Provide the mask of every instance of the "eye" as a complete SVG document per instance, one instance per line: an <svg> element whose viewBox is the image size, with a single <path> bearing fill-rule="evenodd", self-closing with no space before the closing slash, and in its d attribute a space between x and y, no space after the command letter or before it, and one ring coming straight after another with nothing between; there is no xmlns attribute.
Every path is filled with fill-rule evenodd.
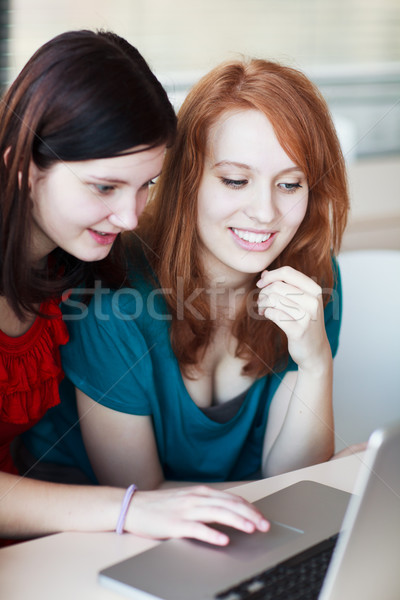
<svg viewBox="0 0 400 600"><path fill-rule="evenodd" d="M108 184L91 184L95 191L101 195L108 195L112 193L116 188L116 186Z"/></svg>
<svg viewBox="0 0 400 600"><path fill-rule="evenodd" d="M278 186L279 187L285 191L289 193L292 193L296 191L297 189L302 188L302 185L299 183L279 183Z"/></svg>
<svg viewBox="0 0 400 600"><path fill-rule="evenodd" d="M248 181L247 179L236 179L238 180L222 177L221 176L221 180L223 184L227 186L235 189L239 189L245 187L243 186L247 185Z"/></svg>
<svg viewBox="0 0 400 600"><path fill-rule="evenodd" d="M141 186L141 189L147 189L152 186L156 184L158 177L154 177L146 182Z"/></svg>

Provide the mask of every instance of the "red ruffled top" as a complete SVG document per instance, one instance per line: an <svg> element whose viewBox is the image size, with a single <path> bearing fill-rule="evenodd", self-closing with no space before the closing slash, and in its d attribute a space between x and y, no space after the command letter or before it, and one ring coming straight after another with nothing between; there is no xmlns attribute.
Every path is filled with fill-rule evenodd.
<svg viewBox="0 0 400 600"><path fill-rule="evenodd" d="M45 413L50 408L60 402L58 387L63 377L60 358L59 347L68 341L68 330L62 318L59 302L53 299L43 303L40 309L42 313L51 316L52 318L37 317L28 331L19 337L9 337L0 330L0 471L16 473L10 454L10 444L15 437L35 424Z"/></svg>

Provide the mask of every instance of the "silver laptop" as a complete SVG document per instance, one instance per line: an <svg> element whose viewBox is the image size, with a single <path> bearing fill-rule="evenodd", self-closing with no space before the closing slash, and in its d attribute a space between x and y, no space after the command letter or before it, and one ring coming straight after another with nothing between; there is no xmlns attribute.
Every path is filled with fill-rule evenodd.
<svg viewBox="0 0 400 600"><path fill-rule="evenodd" d="M238 600L242 598L278 598L277 594L264 596L261 581L268 579L276 566L289 562L297 564L302 556L311 553L310 549L340 532L321 591L312 596L321 600L399 600L400 593L400 423L373 432L364 457L354 495L315 482L301 481L254 503L271 522L271 529L266 533L258 532L250 535L230 529L230 545L222 548L191 540L169 540L154 548L102 570L99 575L100 583L128 597L140 600Z"/></svg>

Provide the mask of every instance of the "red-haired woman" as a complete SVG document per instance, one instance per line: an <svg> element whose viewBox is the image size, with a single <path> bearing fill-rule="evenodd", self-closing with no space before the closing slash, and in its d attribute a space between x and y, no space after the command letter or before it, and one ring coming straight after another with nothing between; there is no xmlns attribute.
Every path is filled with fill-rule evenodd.
<svg viewBox="0 0 400 600"><path fill-rule="evenodd" d="M49 416L45 434L27 442L34 455L40 456L55 440L63 422L74 423L74 385L82 435L90 462L90 467L76 428L69 431L47 459L84 466L87 474L103 483L119 484L133 481L145 489L159 486L165 479L207 481L236 480L273 475L329 459L334 451L332 404L332 355L336 352L340 322L340 280L335 260L345 225L349 205L344 161L328 109L318 90L301 72L273 62L253 60L220 65L208 74L191 90L178 115L178 141L167 153L166 161L153 198L129 244L133 289L107 294L105 290L91 303L87 316L71 298L66 309L72 340L62 356L68 379L63 407Z"/></svg>

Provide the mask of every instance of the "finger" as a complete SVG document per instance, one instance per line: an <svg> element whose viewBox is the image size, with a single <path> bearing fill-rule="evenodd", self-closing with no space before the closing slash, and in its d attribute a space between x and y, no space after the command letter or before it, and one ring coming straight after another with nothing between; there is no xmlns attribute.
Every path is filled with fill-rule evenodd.
<svg viewBox="0 0 400 600"><path fill-rule="evenodd" d="M257 520L260 518L264 518L262 514L255 506L237 494L220 490L203 485L182 488L181 495L185 497L188 504L193 502L197 505L201 505L224 506L245 516ZM176 499L176 493L174 489L173 495Z"/></svg>
<svg viewBox="0 0 400 600"><path fill-rule="evenodd" d="M322 301L321 297L310 296L294 287L290 286L285 287L287 284L275 285L269 286L260 291L258 302L258 306L261 310L268 307L279 309L287 313L293 318L298 320L302 318L308 314L311 320L316 320L319 314L323 314L322 307Z"/></svg>
<svg viewBox="0 0 400 600"><path fill-rule="evenodd" d="M274 304L263 306L259 306L259 314L279 325L283 322L301 322L303 329L308 325L310 318L306 311L297 305L291 306L286 303L286 298L281 302L277 302Z"/></svg>
<svg viewBox="0 0 400 600"><path fill-rule="evenodd" d="M174 494L179 490L184 494L192 494L200 496L217 498L234 500L240 502L245 502L241 497L237 495L219 488L215 488L205 484L199 484L186 487L179 488L173 490ZM170 494L172 490L168 490Z"/></svg>
<svg viewBox="0 0 400 600"><path fill-rule="evenodd" d="M186 490L189 492L187 500L189 500L188 505L193 501L196 506L210 506L223 508L239 515L255 524L257 528L263 530L268 523L264 516L256 507L239 496L233 493L215 490L206 486L197 486Z"/></svg>
<svg viewBox="0 0 400 600"><path fill-rule="evenodd" d="M182 522L178 534L175 530L173 536L176 537L196 539L208 543L220 546L225 546L229 544L229 536L200 522Z"/></svg>
<svg viewBox="0 0 400 600"><path fill-rule="evenodd" d="M283 296L291 297L296 300L310 295L303 289L288 283L287 283L280 280L270 283L262 288L259 293L259 297L267 296L272 293L277 294ZM311 297L315 297L312 294Z"/></svg>
<svg viewBox="0 0 400 600"><path fill-rule="evenodd" d="M361 442L363 443L354 444L350 446L345 448L334 455L330 460L334 460L336 459L345 457L359 452L365 451L367 447L367 442Z"/></svg>
<svg viewBox="0 0 400 600"><path fill-rule="evenodd" d="M286 318L290 318L291 320L300 321L304 320L304 324L310 321L317 321L320 314L322 319L323 312L313 298L309 299L303 299L302 303L295 302L289 298L271 294L267 298L263 298L258 304L258 310L259 314L264 314L266 309L270 308L281 312ZM269 319L269 315L266 315Z"/></svg>
<svg viewBox="0 0 400 600"><path fill-rule="evenodd" d="M189 512L185 513L184 518L186 520L200 521L204 523L218 523L222 525L228 526L247 533L253 533L257 527L260 531L267 531L269 528L269 523L263 518L263 525L261 528L261 520L258 528L253 519L245 517L237 512L231 510L230 507L220 506L195 506Z"/></svg>
<svg viewBox="0 0 400 600"><path fill-rule="evenodd" d="M268 273L268 270L266 269L260 273L260 278L256 283L256 284L258 287L262 287L263 285L263 280L264 276Z"/></svg>
<svg viewBox="0 0 400 600"><path fill-rule="evenodd" d="M287 307L295 308L300 306L307 305L307 298L303 297L305 293L296 291L298 292L279 293L278 289L271 286L269 286L261 291L257 300L258 307L264 308L269 307L281 307L284 309Z"/></svg>
<svg viewBox="0 0 400 600"><path fill-rule="evenodd" d="M187 538L199 539L199 540L217 545L224 546L229 543L229 536L225 533L212 528L200 521L193 520L186 520L181 517L173 519L171 518L163 518L158 515L154 515L151 527L147 527L143 531L135 529L133 533L154 539Z"/></svg>
<svg viewBox="0 0 400 600"><path fill-rule="evenodd" d="M306 329L309 322L309 318L307 314L299 315L298 311L291 315L289 308L285 311L271 307L267 307L260 314L277 325L286 335L290 339L298 339Z"/></svg>
<svg viewBox="0 0 400 600"><path fill-rule="evenodd" d="M312 279L299 271L288 266L286 266L270 271L265 271L257 283L258 287L262 288L276 281L281 281L295 286L312 295L319 295L322 291L320 286Z"/></svg>

